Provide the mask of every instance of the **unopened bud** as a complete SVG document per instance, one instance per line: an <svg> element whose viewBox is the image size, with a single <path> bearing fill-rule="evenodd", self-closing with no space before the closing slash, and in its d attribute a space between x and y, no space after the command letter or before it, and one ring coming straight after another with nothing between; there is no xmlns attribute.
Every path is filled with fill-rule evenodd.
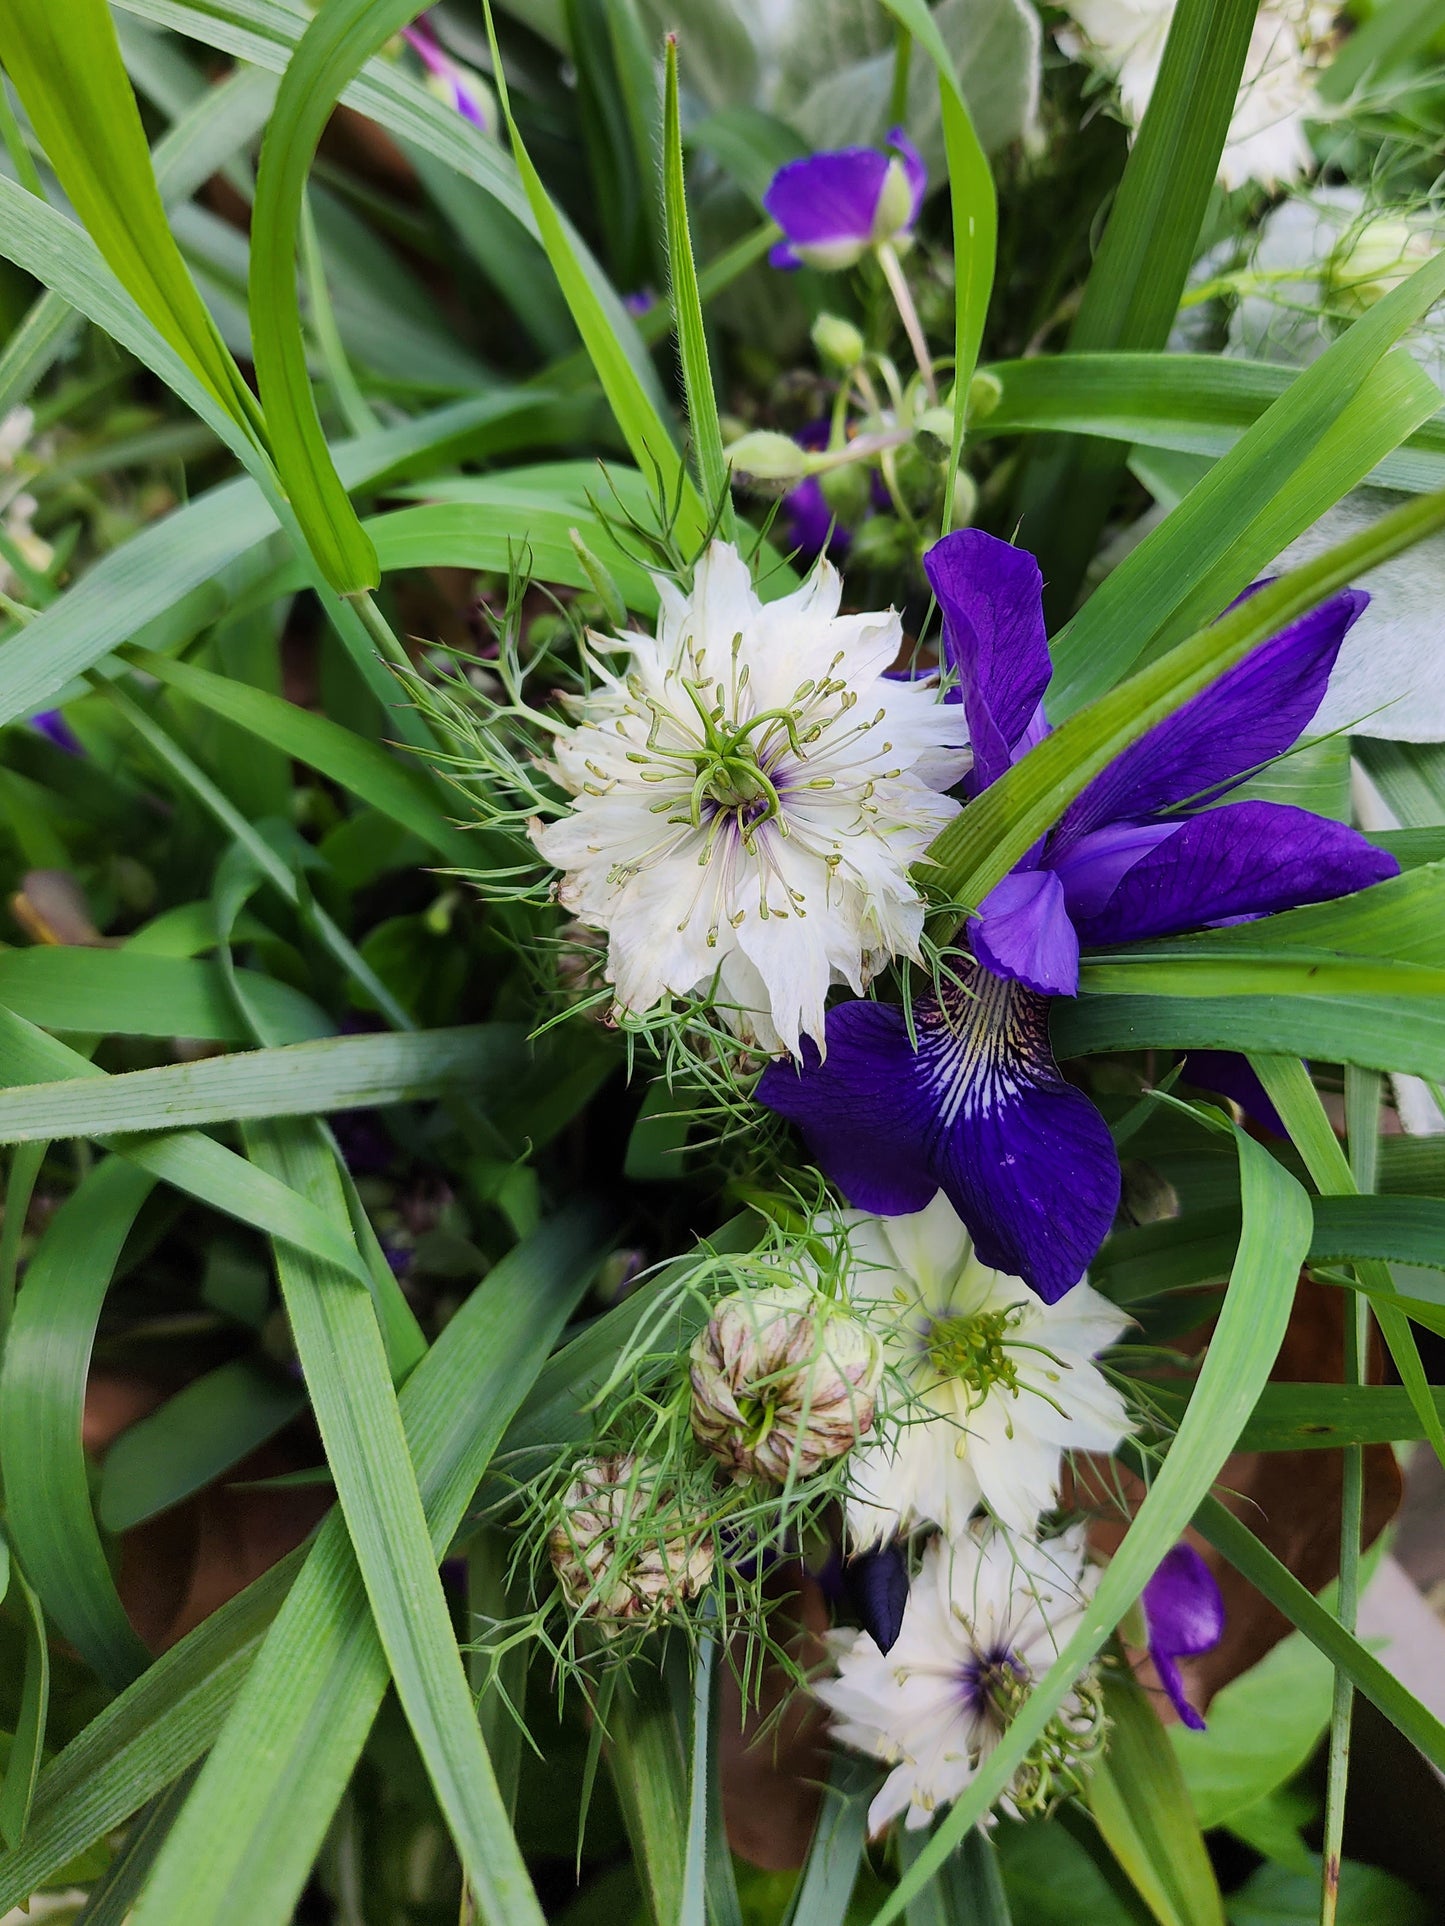
<svg viewBox="0 0 1445 1926"><path fill-rule="evenodd" d="M850 462L825 471L818 476L819 486L828 509L842 528L851 529L863 519L871 503L872 474L861 462Z"/></svg>
<svg viewBox="0 0 1445 1926"><path fill-rule="evenodd" d="M978 504L978 488L971 474L961 466L956 474L952 499L950 519L950 529L956 530L972 526L977 512Z"/></svg>
<svg viewBox="0 0 1445 1926"><path fill-rule="evenodd" d="M851 321L825 311L816 318L811 330L811 339L820 356L843 371L849 371L862 360L865 352L865 343L862 333Z"/></svg>
<svg viewBox="0 0 1445 1926"><path fill-rule="evenodd" d="M711 1538L686 1528L672 1493L659 1490L656 1470L630 1453L583 1460L562 1500L558 1519L548 1538L549 1555L563 1595L570 1607L600 1621L627 1622L662 1616L698 1592L711 1576L714 1556Z"/></svg>
<svg viewBox="0 0 1445 1926"><path fill-rule="evenodd" d="M952 408L940 406L922 409L914 421L915 438L924 453L934 459L940 459L947 455L952 445L954 421Z"/></svg>
<svg viewBox="0 0 1445 1926"><path fill-rule="evenodd" d="M1435 252L1437 240L1425 229L1399 217L1380 216L1366 222L1355 234L1344 238L1330 259L1326 278L1329 289L1340 305L1353 314L1360 314L1401 283Z"/></svg>
<svg viewBox="0 0 1445 1926"><path fill-rule="evenodd" d="M997 409L1003 397L1003 384L997 376L987 371L977 371L972 377L969 385L966 408L966 421L973 422L984 420Z"/></svg>
<svg viewBox="0 0 1445 1926"><path fill-rule="evenodd" d="M726 449L728 463L733 470L759 482L791 484L801 479L807 470L808 454L790 437L774 431L757 430L745 434Z"/></svg>
<svg viewBox="0 0 1445 1926"><path fill-rule="evenodd" d="M883 1357L876 1337L845 1309L821 1303L807 1288L798 1284L735 1294L721 1301L691 1347L692 1425L696 1436L739 1482L755 1476L782 1484L790 1475L804 1477L845 1453L871 1429Z"/></svg>

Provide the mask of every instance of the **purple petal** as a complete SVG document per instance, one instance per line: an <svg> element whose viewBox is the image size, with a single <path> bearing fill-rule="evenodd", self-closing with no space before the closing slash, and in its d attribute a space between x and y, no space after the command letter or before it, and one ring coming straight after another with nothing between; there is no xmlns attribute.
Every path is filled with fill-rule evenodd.
<svg viewBox="0 0 1445 1926"><path fill-rule="evenodd" d="M929 1102L901 1008L861 999L835 1005L826 1017L827 1057L820 1062L815 1046L805 1037L803 1066L779 1059L768 1066L755 1090L758 1102L799 1126L818 1165L854 1207L884 1216L920 1211L934 1196L940 1184L920 1163L923 1143L932 1122Z"/></svg>
<svg viewBox="0 0 1445 1926"><path fill-rule="evenodd" d="M1056 847L1065 847L1106 824L1153 815L1184 802L1210 799L1294 746L1319 706L1344 637L1369 600L1363 592L1348 589L1329 600L1264 644L1125 751L1086 788L1065 813L1056 835Z"/></svg>
<svg viewBox="0 0 1445 1926"><path fill-rule="evenodd" d="M1234 1052L1210 1050L1190 1050L1185 1057L1183 1071L1186 1080L1199 1088L1219 1094L1237 1103L1250 1119L1270 1133L1282 1139L1289 1134L1258 1076L1244 1056Z"/></svg>
<svg viewBox="0 0 1445 1926"><path fill-rule="evenodd" d="M1176 831L1177 823L1164 823L1110 825L1087 836L1057 855L1050 847L1047 860L1061 881L1070 917L1079 918L1097 916L1131 867Z"/></svg>
<svg viewBox="0 0 1445 1926"><path fill-rule="evenodd" d="M1205 1561L1193 1547L1182 1541L1167 1553L1142 1593L1150 1655L1166 1692L1182 1722L1193 1730L1204 1730L1205 1721L1188 1701L1177 1660L1212 1650L1223 1637L1226 1610L1220 1590Z"/></svg>
<svg viewBox="0 0 1445 1926"><path fill-rule="evenodd" d="M978 794L1006 770L1035 717L1051 672L1041 602L1042 576L1032 555L977 530L967 529L943 537L925 555L924 568L943 613L946 660L959 678L975 761L967 785L970 794Z"/></svg>
<svg viewBox="0 0 1445 1926"><path fill-rule="evenodd" d="M849 1600L863 1628L873 1637L881 1652L886 1654L893 1646L900 1632L909 1590L907 1565L897 1544L888 1544L877 1550L858 1554L848 1559L844 1567L844 1582Z"/></svg>
<svg viewBox="0 0 1445 1926"><path fill-rule="evenodd" d="M873 148L859 147L815 154L788 163L777 172L763 197L763 206L795 247L825 248L847 242L866 247L872 238L873 221L889 165L889 157Z"/></svg>
<svg viewBox="0 0 1445 1926"><path fill-rule="evenodd" d="M1243 802L1219 807L1183 821L1168 838L1130 867L1098 914L1077 921L1083 944L1096 946L1166 935L1339 897L1398 874L1397 860L1353 829L1295 807L1264 802Z"/></svg>
<svg viewBox="0 0 1445 1926"><path fill-rule="evenodd" d="M886 146L895 152L900 160L911 191L911 209L908 225L910 229L917 220L927 188L927 170L924 160L901 126L889 128L886 138Z"/></svg>
<svg viewBox="0 0 1445 1926"><path fill-rule="evenodd" d="M786 240L773 244L768 255L769 264L777 269L785 271L795 271L803 267L803 261L790 244Z"/></svg>
<svg viewBox="0 0 1445 1926"><path fill-rule="evenodd" d="M819 1167L856 1207L888 1216L920 1210L941 1187L968 1228L981 1262L1022 1279L1046 1301L1055 1302L1080 1279L1111 1225L1119 1195L1119 1163L1107 1127L1088 1099L1060 1076L1048 1046L1048 1001L975 965L944 1007L929 997L913 1006L919 1050L912 1050L901 1009L865 1002L839 1004L827 1014L827 1059L810 1058L801 1070L772 1064L758 1084L758 1100L798 1124Z"/></svg>
<svg viewBox="0 0 1445 1926"><path fill-rule="evenodd" d="M980 962L996 976L1012 979L1041 994L1076 995L1078 988L1079 940L1066 908L1064 886L1052 869L1010 872L989 894L968 926L968 938Z"/></svg>

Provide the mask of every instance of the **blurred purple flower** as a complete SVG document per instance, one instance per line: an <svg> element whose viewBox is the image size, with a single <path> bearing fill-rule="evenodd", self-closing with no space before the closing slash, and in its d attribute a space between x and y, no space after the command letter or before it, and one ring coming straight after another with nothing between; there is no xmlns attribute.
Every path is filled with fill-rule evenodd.
<svg viewBox="0 0 1445 1926"><path fill-rule="evenodd" d="M1201 1555L1183 1541L1167 1553L1142 1593L1149 1653L1165 1691L1181 1721L1192 1730L1204 1730L1206 1721L1188 1700L1177 1660L1205 1653L1219 1644L1225 1627L1225 1607L1218 1585Z"/></svg>
<svg viewBox="0 0 1445 1926"><path fill-rule="evenodd" d="M422 61L443 96L462 118L489 135L493 132L490 100L479 78L443 51L423 14L416 22L402 29L402 36Z"/></svg>
<svg viewBox="0 0 1445 1926"><path fill-rule="evenodd" d="M640 318L650 312L657 304L657 295L653 289L645 287L623 294L623 307L633 318Z"/></svg>
<svg viewBox="0 0 1445 1926"><path fill-rule="evenodd" d="M1185 1058L1183 1073L1188 1082L1236 1102L1247 1117L1274 1136L1284 1138L1288 1135L1282 1120L1259 1078L1243 1055L1230 1051L1190 1050Z"/></svg>
<svg viewBox="0 0 1445 1926"><path fill-rule="evenodd" d="M852 265L870 248L910 233L919 213L927 183L925 163L900 126L887 133L887 152L861 147L827 151L790 162L777 172L763 197L764 208L784 231L785 239L774 246L769 257L774 267L790 270L805 266L834 271Z"/></svg>
<svg viewBox="0 0 1445 1926"><path fill-rule="evenodd" d="M71 755L84 755L83 747L59 708L35 713L30 719L31 725L59 749Z"/></svg>
<svg viewBox="0 0 1445 1926"><path fill-rule="evenodd" d="M1227 923L1347 894L1398 873L1396 860L1350 828L1291 806L1250 801L1214 805L1218 797L1291 747L1317 711L1343 639L1368 597L1345 590L1275 636L1123 752L1092 781L968 920L973 960L958 967L961 982L943 996L916 1000L911 1033L902 1008L864 1000L838 1004L826 1016L826 1058L807 1045L802 1066L772 1063L757 1087L760 1101L798 1124L821 1168L857 1208L889 1216L920 1211L942 1188L973 1236L979 1261L1023 1280L1050 1303L1078 1282L1112 1224L1121 1185L1117 1154L1105 1123L1086 1095L1062 1079L1049 1047L1049 996L1077 994L1081 945L1108 946ZM1051 670L1041 608L1041 575L1031 555L973 529L946 536L926 556L925 568L944 615L946 659L959 680L974 760L964 790L976 798L1049 731L1042 700Z"/></svg>
<svg viewBox="0 0 1445 1926"><path fill-rule="evenodd" d="M826 552L835 559L843 557L851 542L851 531L837 522L826 500L818 476L808 476L784 496L780 511L784 544L810 558ZM794 438L801 447L811 452L827 448L830 434L830 424L827 417L808 423Z"/></svg>

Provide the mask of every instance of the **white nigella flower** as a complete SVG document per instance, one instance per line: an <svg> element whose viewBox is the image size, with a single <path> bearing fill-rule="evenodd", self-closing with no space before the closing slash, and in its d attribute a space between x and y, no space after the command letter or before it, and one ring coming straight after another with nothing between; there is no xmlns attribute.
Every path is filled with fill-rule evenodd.
<svg viewBox="0 0 1445 1926"><path fill-rule="evenodd" d="M1258 11L1245 60L1240 89L1219 168L1219 180L1230 189L1253 180L1269 187L1297 180L1310 171L1314 161L1303 130L1303 120L1315 112L1314 51L1328 33L1334 13L1314 0L1264 0ZM1079 31L1066 29L1057 36L1065 54L1102 68L1116 79L1126 117L1133 128L1141 122L1159 73L1175 0L1063 0Z"/></svg>
<svg viewBox="0 0 1445 1926"><path fill-rule="evenodd" d="M958 1537L981 1502L1010 1530L1029 1532L1057 1497L1062 1453L1067 1450L1111 1452L1132 1427L1123 1398L1090 1360L1119 1337L1129 1320L1083 1280L1050 1306L1018 1279L979 1263L970 1236L942 1191L921 1213L885 1218L845 1212L840 1221L849 1227L849 1292L856 1307L869 1306L889 1364L878 1395L876 1433L853 1449L847 1512L851 1538L860 1550L928 1523Z"/></svg>
<svg viewBox="0 0 1445 1926"><path fill-rule="evenodd" d="M580 921L609 933L608 975L625 1010L644 1012L667 991L684 997L709 992L740 1033L763 1048L798 1053L804 1034L822 1045L824 996L835 981L861 992L872 974L895 954L917 958L924 906L908 872L960 806L943 793L968 767L961 706L944 704L930 682L885 679L903 643L895 611L840 616L841 580L825 559L802 589L767 605L760 600L737 550L715 541L699 561L691 596L662 580L659 632L599 639L627 659L614 670L599 665L599 682L555 747L553 772L577 801L568 815L532 831L537 850L562 872L558 898Z"/></svg>
<svg viewBox="0 0 1445 1926"><path fill-rule="evenodd" d="M934 1539L910 1587L897 1640L885 1656L868 1632L841 1633L836 1637L837 1675L814 1689L833 1715L834 1738L893 1767L869 1809L869 1829L875 1835L902 1812L909 1831L928 1826L937 1810L960 1796L1078 1624L1099 1574L1085 1562L1082 1527L1043 1543L1010 1537L987 1523L954 1540ZM1078 1681L998 1803L1011 1815L1045 1811L1059 1798L1081 1787L1101 1746L1104 1720L1096 1681L1091 1671Z"/></svg>

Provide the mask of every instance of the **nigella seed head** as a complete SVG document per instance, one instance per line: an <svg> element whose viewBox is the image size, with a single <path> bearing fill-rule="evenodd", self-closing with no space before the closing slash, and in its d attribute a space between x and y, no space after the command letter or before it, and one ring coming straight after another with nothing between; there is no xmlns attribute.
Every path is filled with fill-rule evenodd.
<svg viewBox="0 0 1445 1926"><path fill-rule="evenodd" d="M604 1624L618 1625L665 1616L700 1591L711 1576L714 1559L712 1539L683 1517L675 1494L663 1484L656 1468L629 1452L582 1460L561 1500L548 1541L549 1556L563 1597L571 1609Z"/></svg>
<svg viewBox="0 0 1445 1926"><path fill-rule="evenodd" d="M691 1416L694 1434L739 1483L755 1477L780 1484L791 1476L806 1477L845 1453L871 1430L882 1359L878 1340L847 1311L821 1300L804 1285L785 1285L732 1295L720 1302L691 1349Z"/></svg>

